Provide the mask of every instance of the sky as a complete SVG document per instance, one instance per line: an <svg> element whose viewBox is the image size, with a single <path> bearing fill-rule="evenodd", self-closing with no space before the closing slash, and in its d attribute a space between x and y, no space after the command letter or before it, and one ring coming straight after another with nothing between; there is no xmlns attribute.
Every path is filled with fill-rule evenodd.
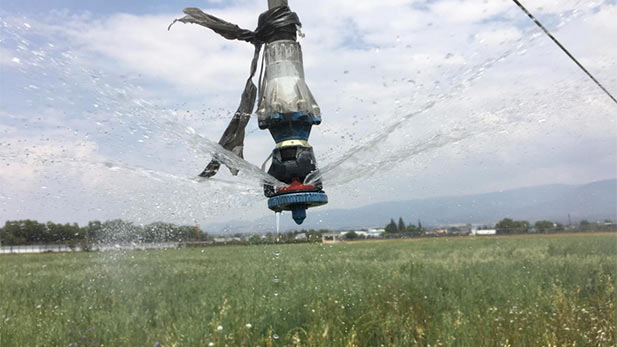
<svg viewBox="0 0 617 347"><path fill-rule="evenodd" d="M309 142L313 145L330 202L321 209L358 207L376 202L489 192L543 184L578 184L617 177L617 106L574 65L510 0L449 0L335 1L289 2L302 21L305 37L301 39L307 83L322 109L323 124L313 128ZM262 175L259 168L275 145L267 132L258 130L255 118L249 124L240 176L234 177L223 168L214 180L202 181L194 179L217 149L216 143L238 104L254 48L248 43L227 40L200 26L178 23L168 32L171 21L182 16L182 7L195 7L248 29L256 27L258 14L265 10L267 1L22 1L4 0L0 8L0 222L26 218L64 223L121 218L140 223L159 221L204 225L240 219L251 220L269 214L260 186ZM613 94L617 94L617 50L613 49L617 30L617 0L538 0L525 4Z"/></svg>

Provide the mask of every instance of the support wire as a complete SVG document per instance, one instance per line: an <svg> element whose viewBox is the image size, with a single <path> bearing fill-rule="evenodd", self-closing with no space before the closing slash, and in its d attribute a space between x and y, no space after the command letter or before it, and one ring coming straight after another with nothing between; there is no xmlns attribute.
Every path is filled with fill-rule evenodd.
<svg viewBox="0 0 617 347"><path fill-rule="evenodd" d="M617 100L597 79L576 59L556 38L540 23L536 17L532 14L517 0L512 0L522 11L526 13L529 18L535 22L551 40L561 48L563 52L564 52L591 78L597 85L599 87L617 104Z"/></svg>

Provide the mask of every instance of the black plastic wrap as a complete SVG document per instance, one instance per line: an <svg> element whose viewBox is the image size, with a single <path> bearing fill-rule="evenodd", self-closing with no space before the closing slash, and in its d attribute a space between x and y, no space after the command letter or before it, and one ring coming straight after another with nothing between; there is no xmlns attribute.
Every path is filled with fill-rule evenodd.
<svg viewBox="0 0 617 347"><path fill-rule="evenodd" d="M262 44L276 40L287 39L296 40L296 28L301 26L298 16L285 5L268 10L260 15L257 28L253 31L241 28L237 25L208 14L196 8L188 8L184 9L185 16L175 20L170 24L168 31L175 22L198 24L208 28L227 39L251 42L255 47L253 58L251 63L250 74L241 97L241 103L218 143L223 147L243 158L243 152L245 132L245 128L255 107L257 89L252 79L256 72ZM215 175L220 167L220 162L214 157L199 176L204 177L211 177ZM237 174L237 169L229 168L233 174Z"/></svg>

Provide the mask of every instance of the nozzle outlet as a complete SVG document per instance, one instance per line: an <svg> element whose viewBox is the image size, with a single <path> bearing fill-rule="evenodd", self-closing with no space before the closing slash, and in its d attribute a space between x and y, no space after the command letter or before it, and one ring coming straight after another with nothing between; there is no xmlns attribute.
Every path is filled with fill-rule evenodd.
<svg viewBox="0 0 617 347"><path fill-rule="evenodd" d="M298 206L292 209L292 217L296 223L296 224L301 225L305 219L306 217L306 207L302 206Z"/></svg>

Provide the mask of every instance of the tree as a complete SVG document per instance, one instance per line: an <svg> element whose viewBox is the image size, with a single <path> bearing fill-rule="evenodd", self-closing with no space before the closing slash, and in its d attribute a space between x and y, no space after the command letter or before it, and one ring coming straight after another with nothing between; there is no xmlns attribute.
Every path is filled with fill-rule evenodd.
<svg viewBox="0 0 617 347"><path fill-rule="evenodd" d="M396 223L395 223L393 219L392 218L390 222L385 228L385 233L396 233L398 232L398 228Z"/></svg>
<svg viewBox="0 0 617 347"><path fill-rule="evenodd" d="M581 231L590 231L592 228L592 223L586 220L582 220L579 224L579 227Z"/></svg>
<svg viewBox="0 0 617 347"><path fill-rule="evenodd" d="M529 232L529 228L530 224L528 221L516 221L515 224L515 233L520 234Z"/></svg>
<svg viewBox="0 0 617 347"><path fill-rule="evenodd" d="M399 217L398 224L397 226L398 232L402 233L406 231L406 227L404 222L402 218L403 217Z"/></svg>
<svg viewBox="0 0 617 347"><path fill-rule="evenodd" d="M514 234L527 233L529 230L529 222L525 221L515 221L509 218L504 218L503 220L496 224L496 230L497 234Z"/></svg>
<svg viewBox="0 0 617 347"><path fill-rule="evenodd" d="M422 232L423 230L423 228L420 220L418 220L418 227L417 225L418 232Z"/></svg>
<svg viewBox="0 0 617 347"><path fill-rule="evenodd" d="M349 240L354 240L358 238L360 236L354 231L350 231L345 234L345 238Z"/></svg>
<svg viewBox="0 0 617 347"><path fill-rule="evenodd" d="M555 225L553 222L545 220L540 220L542 221L537 221L534 226L535 226L536 232L542 233L546 233L554 231L555 227Z"/></svg>
<svg viewBox="0 0 617 347"><path fill-rule="evenodd" d="M415 236L413 237L420 236L421 234L421 233L417 227L415 226L417 225L409 224L406 229L406 233L411 234L411 236Z"/></svg>
<svg viewBox="0 0 617 347"><path fill-rule="evenodd" d="M504 218L503 220L496 224L496 233L499 234L512 234L514 229L514 222L512 219L508 218Z"/></svg>

